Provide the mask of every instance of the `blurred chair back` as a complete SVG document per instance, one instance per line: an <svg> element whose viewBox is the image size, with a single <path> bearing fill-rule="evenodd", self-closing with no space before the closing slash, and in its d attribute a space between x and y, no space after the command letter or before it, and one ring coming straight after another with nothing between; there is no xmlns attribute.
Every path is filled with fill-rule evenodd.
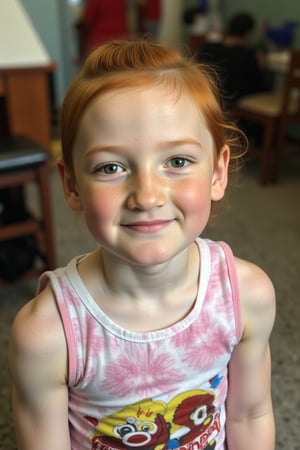
<svg viewBox="0 0 300 450"><path fill-rule="evenodd" d="M290 67L287 76L283 99L282 110L279 126L277 147L275 153L273 176L274 181L278 181L285 156L296 153L300 155L300 49L293 51L291 55ZM288 129L290 123L298 124L299 128L299 142L296 138L296 147L294 147L289 151L285 144L289 142L286 138Z"/></svg>
<svg viewBox="0 0 300 450"><path fill-rule="evenodd" d="M300 154L300 135L298 143L297 137L291 139L289 133L289 124L294 123L300 124L300 49L290 51L291 55L284 83L282 90L250 95L239 100L233 109L233 115L238 120L243 119L250 123L257 123L262 125L262 140L260 145L249 143L249 154L254 157L260 160L260 172L259 176L261 184L266 184L270 181L276 182L278 181L283 162L286 156L293 154Z"/></svg>
<svg viewBox="0 0 300 450"><path fill-rule="evenodd" d="M5 136L0 138L0 193L4 193L8 200L0 214L0 269L0 283L5 281L14 281L18 278L26 278L39 275L45 270L51 270L55 268L55 252L51 195L49 183L49 153L33 140L25 136ZM26 190L31 183L35 186L37 199L36 211L31 210ZM21 251L21 239L24 243L36 241L36 244L26 250L28 254L25 261ZM32 249L32 261L27 260Z"/></svg>

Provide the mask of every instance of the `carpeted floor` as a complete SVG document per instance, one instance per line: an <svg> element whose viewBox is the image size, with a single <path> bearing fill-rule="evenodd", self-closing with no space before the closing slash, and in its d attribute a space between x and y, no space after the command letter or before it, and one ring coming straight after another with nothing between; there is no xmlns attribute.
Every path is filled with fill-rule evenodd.
<svg viewBox="0 0 300 450"><path fill-rule="evenodd" d="M262 266L271 276L277 292L277 317L271 341L273 376L273 397L277 428L277 441L276 450L300 450L300 301L299 297L300 287L300 210L299 206L300 190L300 160L291 160L287 165L280 184L273 186L262 187L257 183L255 163L248 166L240 176L237 184L229 189L226 202L214 211L214 216L204 235L213 239L224 240L230 244L238 256L248 259ZM18 309L34 295L36 280L30 282L0 287L0 381L1 397L0 420L0 450L11 450L16 449L11 415L10 400L10 384L7 357L7 348L11 323ZM54 217L56 232L58 265L64 265L71 257L93 249L93 241L86 233L80 221L69 212L64 202L55 170L53 170L52 183ZM31 198L34 205L34 194L29 192Z"/></svg>

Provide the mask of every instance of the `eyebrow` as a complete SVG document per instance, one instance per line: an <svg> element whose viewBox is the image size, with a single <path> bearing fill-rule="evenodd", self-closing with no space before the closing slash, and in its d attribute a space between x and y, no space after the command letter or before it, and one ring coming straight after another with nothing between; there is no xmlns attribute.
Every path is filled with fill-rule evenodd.
<svg viewBox="0 0 300 450"><path fill-rule="evenodd" d="M98 152L114 152L118 151L121 147L119 146L109 145L105 146L97 145L97 146L90 148L85 152L85 156Z"/></svg>
<svg viewBox="0 0 300 450"><path fill-rule="evenodd" d="M188 137L186 138L185 138L174 140L170 140L163 142L162 147L164 148L175 147L173 146L177 147L188 144L190 145L194 145L202 147L201 143L198 140Z"/></svg>
<svg viewBox="0 0 300 450"><path fill-rule="evenodd" d="M188 137L186 138L171 140L163 141L159 146L160 149L166 150L173 147L179 147L187 144L197 146L202 148L202 147L201 143L197 140L193 138ZM122 146L112 145L99 145L86 150L88 151L84 154L87 156L97 152L113 152L111 153L118 152L121 148L122 150Z"/></svg>

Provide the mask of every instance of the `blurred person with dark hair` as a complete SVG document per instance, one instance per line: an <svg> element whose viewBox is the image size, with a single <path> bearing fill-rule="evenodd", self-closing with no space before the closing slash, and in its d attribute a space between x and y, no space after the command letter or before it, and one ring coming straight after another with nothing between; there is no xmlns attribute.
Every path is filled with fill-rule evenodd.
<svg viewBox="0 0 300 450"><path fill-rule="evenodd" d="M228 28L228 33L227 37L236 37L244 39L249 37L254 30L255 26L255 22L254 17L246 13L239 13L232 17L233 18L229 21Z"/></svg>
<svg viewBox="0 0 300 450"><path fill-rule="evenodd" d="M263 66L255 50L251 45L251 39L255 26L255 20L253 16L247 13L238 13L232 17L228 24L227 29L221 42L211 42L207 41L201 48L198 54L198 60L213 65L219 76L225 104L229 106L233 104L242 97L250 94L268 90L268 85L266 81Z"/></svg>

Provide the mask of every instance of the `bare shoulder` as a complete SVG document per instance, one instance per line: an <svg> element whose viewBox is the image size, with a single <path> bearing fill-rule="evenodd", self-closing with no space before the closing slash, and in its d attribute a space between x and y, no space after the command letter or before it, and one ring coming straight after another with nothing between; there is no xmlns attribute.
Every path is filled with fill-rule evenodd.
<svg viewBox="0 0 300 450"><path fill-rule="evenodd" d="M241 304L244 321L244 329L248 329L251 324L251 328L261 327L270 332L274 322L275 312L275 292L273 284L269 276L258 266L248 261L236 258L236 263L237 275L239 286Z"/></svg>
<svg viewBox="0 0 300 450"><path fill-rule="evenodd" d="M13 368L15 361L21 362L22 360L35 361L40 361L46 364L52 361L66 358L66 346L63 327L53 294L50 286L47 286L40 294L28 302L17 314L14 320L11 331L10 348L10 355Z"/></svg>
<svg viewBox="0 0 300 450"><path fill-rule="evenodd" d="M12 336L16 338L19 342L25 346L37 345L37 348L40 344L43 347L46 343L50 344L52 339L59 339L62 331L62 325L54 297L50 286L47 286L40 294L31 300L22 307L15 317L12 328Z"/></svg>
<svg viewBox="0 0 300 450"><path fill-rule="evenodd" d="M241 297L245 302L249 301L254 304L258 303L262 306L269 304L273 304L275 300L275 293L274 289L273 284L269 276L258 266L248 261L239 258L235 258L236 262L236 266L239 285Z"/></svg>
<svg viewBox="0 0 300 450"><path fill-rule="evenodd" d="M10 343L10 365L12 381L12 400L14 420L16 427L16 435L19 448L23 450L45 449L67 449L71 448L69 440L68 419L67 355L67 350L62 323L51 288L47 286L39 295L30 301L20 310L15 319L12 327Z"/></svg>

